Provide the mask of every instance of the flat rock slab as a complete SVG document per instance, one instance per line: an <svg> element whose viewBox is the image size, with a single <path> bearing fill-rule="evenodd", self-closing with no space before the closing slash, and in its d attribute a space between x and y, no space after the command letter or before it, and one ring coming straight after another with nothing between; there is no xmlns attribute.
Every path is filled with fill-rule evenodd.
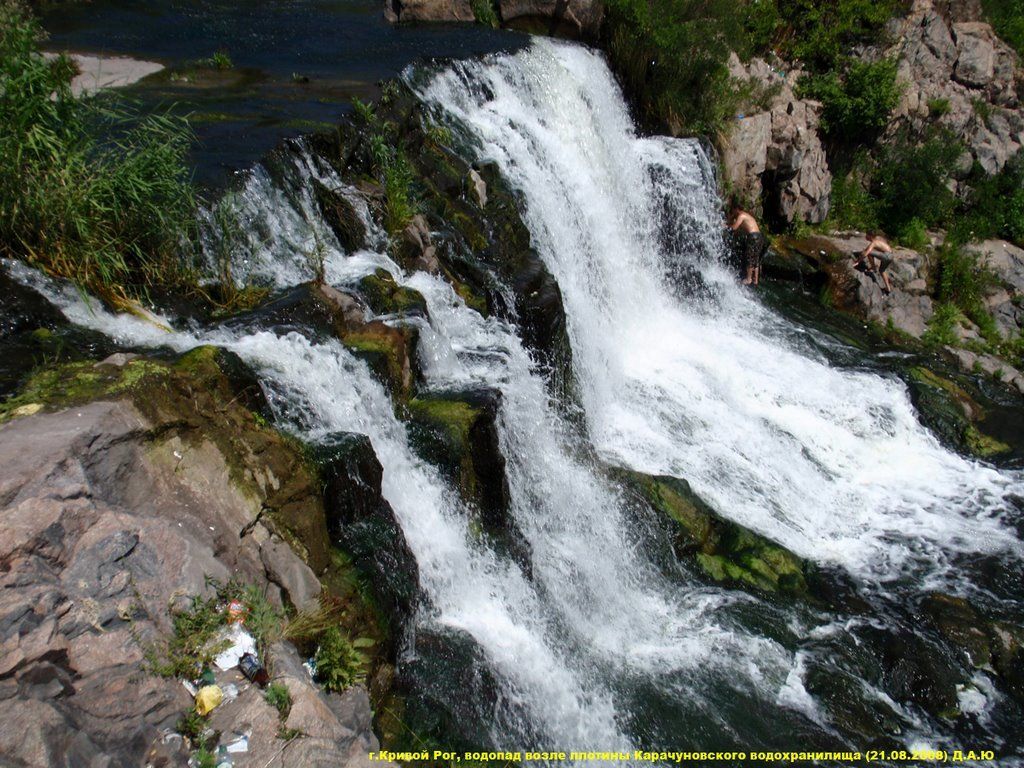
<svg viewBox="0 0 1024 768"><path fill-rule="evenodd" d="M103 89L126 87L164 69L164 65L154 62L134 59L129 57L99 55L76 53L67 53L69 57L75 64L80 72L72 79L71 88L73 96L89 95ZM56 58L58 53L48 52L43 55L50 59Z"/></svg>

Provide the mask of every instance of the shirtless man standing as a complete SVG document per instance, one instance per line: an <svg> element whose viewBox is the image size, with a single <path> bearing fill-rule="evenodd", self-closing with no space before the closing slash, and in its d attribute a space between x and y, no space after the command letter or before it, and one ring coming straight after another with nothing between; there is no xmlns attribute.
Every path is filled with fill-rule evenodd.
<svg viewBox="0 0 1024 768"><path fill-rule="evenodd" d="M729 219L731 223L727 224L730 229L741 234L742 260L742 267L744 274L743 285L759 285L762 258L767 248L767 242L760 230L756 220L751 214L743 210L737 203L733 203L730 209Z"/></svg>

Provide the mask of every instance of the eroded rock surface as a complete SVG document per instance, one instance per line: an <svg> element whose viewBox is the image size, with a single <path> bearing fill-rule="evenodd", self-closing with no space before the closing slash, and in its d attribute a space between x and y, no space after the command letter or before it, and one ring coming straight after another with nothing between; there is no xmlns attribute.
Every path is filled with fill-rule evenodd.
<svg viewBox="0 0 1024 768"><path fill-rule="evenodd" d="M245 384L215 370L216 350L197 350L175 365L131 358L64 368L65 382L51 387L47 401L39 381L24 393L38 408L6 409L0 431L0 669L1 763L16 766L185 764L188 754L172 730L193 701L179 681L150 675L145 650L172 632L170 610L210 590L206 579L236 579L262 587L273 602L310 603L322 590L314 570L327 558L303 527L325 525L315 483L295 452L241 404ZM236 756L235 766L361 764L375 744L365 691L325 698L309 681L293 648L279 645L273 663L293 693L292 716L299 720L304 707L317 709L317 723L302 723L306 736L287 743L277 738L278 715L255 689L215 710L219 730L252 731L249 752ZM215 414L221 425L218 435L204 419ZM282 536L305 550L300 558ZM105 397L87 401L97 391Z"/></svg>

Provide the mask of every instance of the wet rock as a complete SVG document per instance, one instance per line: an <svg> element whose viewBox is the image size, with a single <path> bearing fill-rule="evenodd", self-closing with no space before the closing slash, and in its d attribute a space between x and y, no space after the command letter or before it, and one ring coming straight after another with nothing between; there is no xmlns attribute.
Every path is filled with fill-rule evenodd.
<svg viewBox="0 0 1024 768"><path fill-rule="evenodd" d="M965 452L988 459L1012 451L1010 446L984 433L978 428L977 423L985 418L985 411L962 387L924 367L918 366L910 369L908 373L908 383L912 400L924 424L949 444Z"/></svg>
<svg viewBox="0 0 1024 768"><path fill-rule="evenodd" d="M487 204L487 185L476 169L469 169L469 182L475 196L478 204L481 208L485 208Z"/></svg>
<svg viewBox="0 0 1024 768"><path fill-rule="evenodd" d="M574 39L592 40L597 38L603 16L603 3L598 0L500 0L496 5L497 13L503 26L541 34L557 35ZM384 14L391 23L417 21L444 22L466 22L481 21L470 0L386 0Z"/></svg>
<svg viewBox="0 0 1024 768"><path fill-rule="evenodd" d="M582 40L597 40L604 13L603 3L599 0L499 0L500 15L503 26L529 32Z"/></svg>
<svg viewBox="0 0 1024 768"><path fill-rule="evenodd" d="M706 576L715 581L733 586L767 592L805 595L808 591L805 573L810 568L803 560L779 545L719 515L696 495L685 480L666 476L652 476L620 469L619 474L657 511L675 523L674 547L678 556L693 561Z"/></svg>
<svg viewBox="0 0 1024 768"><path fill-rule="evenodd" d="M440 264L437 259L436 248L433 244L431 232L426 218L421 214L416 214L402 231L398 255L398 261L409 269L424 271L434 274L440 272Z"/></svg>
<svg viewBox="0 0 1024 768"><path fill-rule="evenodd" d="M341 333L341 341L358 357L366 361L374 375L388 387L393 397L400 402L406 401L412 396L416 382L421 379L417 357L418 330L413 326L393 325L377 319L358 327Z"/></svg>
<svg viewBox="0 0 1024 768"><path fill-rule="evenodd" d="M418 291L398 285L390 273L383 269L377 269L374 274L365 277L359 282L360 290L372 310L379 315L418 316L427 317L427 302Z"/></svg>
<svg viewBox="0 0 1024 768"><path fill-rule="evenodd" d="M367 436L342 433L322 442L317 448L315 454L324 488L324 504L328 530L332 541L349 553L360 570L370 576L379 603L386 613L400 621L412 613L419 590L418 572L415 560L390 504L383 498L381 488L382 468Z"/></svg>
<svg viewBox="0 0 1024 768"><path fill-rule="evenodd" d="M501 393L489 390L474 390L463 392L437 393L418 396L409 402L409 418L413 428L410 436L420 452L443 469L458 486L463 496L479 510L483 524L488 529L501 530L506 526L509 496L504 457L501 452L496 423Z"/></svg>
<svg viewBox="0 0 1024 768"><path fill-rule="evenodd" d="M320 213L342 247L348 252L354 252L364 247L366 242L366 228L352 203L339 191L330 189L318 180L313 179L313 191Z"/></svg>

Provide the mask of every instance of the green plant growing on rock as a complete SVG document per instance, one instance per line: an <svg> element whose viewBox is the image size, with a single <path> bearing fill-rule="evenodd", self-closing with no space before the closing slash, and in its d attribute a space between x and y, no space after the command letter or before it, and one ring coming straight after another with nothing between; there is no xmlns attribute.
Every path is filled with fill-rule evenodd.
<svg viewBox="0 0 1024 768"><path fill-rule="evenodd" d="M494 28L498 28L500 24L497 12L494 5L490 0L471 0L471 7L475 18L477 22L486 26Z"/></svg>
<svg viewBox="0 0 1024 768"><path fill-rule="evenodd" d="M1017 0L982 0L982 6L986 15L999 37L1016 49L1019 55L1024 56L1024 6Z"/></svg>
<svg viewBox="0 0 1024 768"><path fill-rule="evenodd" d="M165 643L147 648L145 652L150 671L162 677L174 677L184 679L196 679L204 668L212 665L214 658L225 649L226 644L213 642L225 623L218 596L208 598L193 596L188 607L172 614L173 635Z"/></svg>
<svg viewBox="0 0 1024 768"><path fill-rule="evenodd" d="M264 695L266 701L278 711L280 720L283 722L287 719L292 703L290 692L284 684L280 683L270 683L267 688Z"/></svg>
<svg viewBox="0 0 1024 768"><path fill-rule="evenodd" d="M962 150L962 145L944 129L935 129L922 142L908 134L903 134L881 150L872 180L872 191L877 198L880 222L889 233L899 237L908 227L920 225L926 227L940 226L948 221L955 207L956 198L947 185L953 167Z"/></svg>
<svg viewBox="0 0 1024 768"><path fill-rule="evenodd" d="M413 186L413 174L412 167L403 151L393 145L382 131L372 136L370 142L370 148L375 174L383 187L385 196L384 211L384 226L390 236L395 237L401 232L417 212L418 206Z"/></svg>
<svg viewBox="0 0 1024 768"><path fill-rule="evenodd" d="M232 69L234 65L230 56L226 51L217 51L210 57L200 60L199 65L223 71Z"/></svg>
<svg viewBox="0 0 1024 768"><path fill-rule="evenodd" d="M877 62L869 62L852 59L846 62L841 75L834 69L821 74L804 77L799 83L798 92L802 97L816 99L822 102L822 129L830 138L849 143L872 143L887 124L901 94L901 88L896 78L897 64L896 59L884 59Z"/></svg>
<svg viewBox="0 0 1024 768"><path fill-rule="evenodd" d="M104 94L78 99L70 91L74 67L65 56L49 62L39 54L40 26L19 3L3 0L0 4L0 146L0 255L22 259L50 274L69 279L114 305L124 306L154 285L188 285L194 280L186 258L193 240L196 202L185 156L193 138L187 122L166 112L140 117L126 102Z"/></svg>
<svg viewBox="0 0 1024 768"><path fill-rule="evenodd" d="M677 133L687 132L714 135L724 132L743 98L729 75L727 62L730 51L738 48L742 40L740 0L610 0L606 5L605 46L612 66L641 107L641 118L645 123L662 125Z"/></svg>
<svg viewBox="0 0 1024 768"><path fill-rule="evenodd" d="M361 649L371 647L375 642L370 638L360 638L351 640L343 635L337 626L333 626L322 635L315 657L317 679L327 691L340 692L365 679L369 658Z"/></svg>

